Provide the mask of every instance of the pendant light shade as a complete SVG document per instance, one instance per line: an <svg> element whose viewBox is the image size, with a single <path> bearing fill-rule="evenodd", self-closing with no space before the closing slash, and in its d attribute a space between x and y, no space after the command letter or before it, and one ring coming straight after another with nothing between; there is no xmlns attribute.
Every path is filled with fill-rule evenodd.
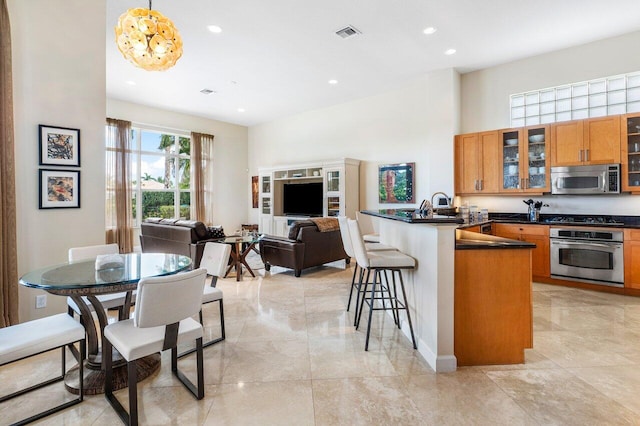
<svg viewBox="0 0 640 426"><path fill-rule="evenodd" d="M130 9L121 15L115 28L116 41L118 48L125 58L140 68L151 71L163 71L173 66L182 55L182 39L172 21L157 11L151 10L151 1L149 1L149 9L141 8Z"/></svg>

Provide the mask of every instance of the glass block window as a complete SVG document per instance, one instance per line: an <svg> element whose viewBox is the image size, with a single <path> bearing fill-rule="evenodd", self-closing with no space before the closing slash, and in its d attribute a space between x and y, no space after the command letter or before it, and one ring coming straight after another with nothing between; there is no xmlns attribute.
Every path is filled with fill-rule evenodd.
<svg viewBox="0 0 640 426"><path fill-rule="evenodd" d="M640 72L625 74L538 90L510 95L511 127L519 127L594 117L623 114L640 111Z"/></svg>

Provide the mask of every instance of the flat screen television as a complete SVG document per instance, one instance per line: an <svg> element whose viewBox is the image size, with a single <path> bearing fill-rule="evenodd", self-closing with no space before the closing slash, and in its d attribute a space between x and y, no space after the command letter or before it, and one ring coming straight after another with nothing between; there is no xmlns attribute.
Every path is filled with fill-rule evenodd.
<svg viewBox="0 0 640 426"><path fill-rule="evenodd" d="M284 184L283 189L283 214L293 216L297 215L302 216L322 216L323 212L323 186L322 182L315 182L311 183L296 183Z"/></svg>

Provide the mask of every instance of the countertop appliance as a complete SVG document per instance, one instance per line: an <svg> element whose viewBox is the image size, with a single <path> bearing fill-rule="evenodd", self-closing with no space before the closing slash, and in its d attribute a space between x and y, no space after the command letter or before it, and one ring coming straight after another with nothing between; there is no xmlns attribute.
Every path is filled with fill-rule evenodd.
<svg viewBox="0 0 640 426"><path fill-rule="evenodd" d="M551 167L551 194L576 195L616 194L620 193L620 164L606 164L602 165L575 166L565 167Z"/></svg>
<svg viewBox="0 0 640 426"><path fill-rule="evenodd" d="M591 228L551 228L550 230L550 258L551 278L582 281L611 286L624 287L623 231Z"/></svg>
<svg viewBox="0 0 640 426"><path fill-rule="evenodd" d="M492 235L493 233L493 227L491 222L487 222L489 223L484 223L480 225L480 232L483 234L487 234Z"/></svg>

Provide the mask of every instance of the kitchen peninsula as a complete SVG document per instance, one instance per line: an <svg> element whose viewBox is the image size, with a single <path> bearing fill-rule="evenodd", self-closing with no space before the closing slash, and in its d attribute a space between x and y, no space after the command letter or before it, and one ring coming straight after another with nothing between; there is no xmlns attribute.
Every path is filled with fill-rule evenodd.
<svg viewBox="0 0 640 426"><path fill-rule="evenodd" d="M390 245L415 258L417 262L416 269L405 273L408 302L414 322L415 333L419 351L435 372L446 372L455 371L457 367L454 318L456 290L456 256L458 251L479 251L476 253L491 251L486 256L499 256L508 252L521 251L518 261L527 263L524 267L528 268L527 289L531 289L531 270L530 251L535 245L529 243L457 230L463 219L452 217L428 217L406 210L381 210L361 212L377 218L381 243ZM530 335L528 334L516 343L522 352L523 347L530 347ZM408 325L403 321L402 328L405 335L409 335ZM529 315L524 314L530 325L531 317L529 304ZM483 363L497 363L483 358ZM475 340L469 342L473 345L479 343ZM471 347L463 344L463 348ZM467 366L470 362L463 361ZM491 326L485 322L484 326Z"/></svg>

